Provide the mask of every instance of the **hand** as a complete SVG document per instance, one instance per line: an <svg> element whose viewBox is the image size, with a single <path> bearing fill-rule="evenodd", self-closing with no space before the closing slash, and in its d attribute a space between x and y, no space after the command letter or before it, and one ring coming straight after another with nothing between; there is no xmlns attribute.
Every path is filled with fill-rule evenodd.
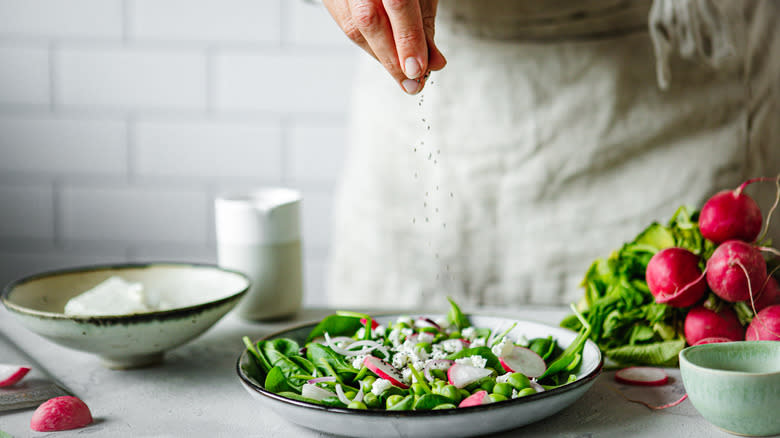
<svg viewBox="0 0 780 438"><path fill-rule="evenodd" d="M447 64L445 59L434 43L434 24L438 0L322 0L336 22L350 39L379 61L399 84L403 90L410 94L415 94L422 90L429 71L439 71Z"/></svg>

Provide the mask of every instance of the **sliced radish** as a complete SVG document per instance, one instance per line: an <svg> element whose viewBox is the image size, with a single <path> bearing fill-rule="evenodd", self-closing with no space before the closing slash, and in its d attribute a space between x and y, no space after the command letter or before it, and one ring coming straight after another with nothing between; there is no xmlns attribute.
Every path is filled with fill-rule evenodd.
<svg viewBox="0 0 780 438"><path fill-rule="evenodd" d="M455 364L449 367L447 374L449 383L458 388L462 388L485 377L490 376L493 372L492 370L468 365L455 363Z"/></svg>
<svg viewBox="0 0 780 438"><path fill-rule="evenodd" d="M321 376L323 377L319 377L308 380L307 383L311 384L323 382L334 382L337 380L335 376Z"/></svg>
<svg viewBox="0 0 780 438"><path fill-rule="evenodd" d="M543 375L547 368L545 363L541 356L528 348L516 346L512 346L503 356L499 357L500 362L505 369L510 372L519 372L530 378L534 378Z"/></svg>
<svg viewBox="0 0 780 438"><path fill-rule="evenodd" d="M415 323L416 328L417 327L430 327L434 328L439 331L441 331L441 326L431 319L427 317L419 317Z"/></svg>
<svg viewBox="0 0 780 438"><path fill-rule="evenodd" d="M81 400L72 396L60 396L48 400L40 405L35 411L32 416L30 426L32 430L43 432L49 432L67 430L80 428L92 423L93 419L90 411L86 404Z"/></svg>
<svg viewBox="0 0 780 438"><path fill-rule="evenodd" d="M666 384L668 381L668 377L664 370L653 367L635 366L622 369L615 373L615 380L621 383L633 385L646 386L658 386Z"/></svg>
<svg viewBox="0 0 780 438"><path fill-rule="evenodd" d="M24 377L31 369L31 368L25 366L4 364L0 364L0 387L4 387L14 385Z"/></svg>
<svg viewBox="0 0 780 438"><path fill-rule="evenodd" d="M407 389L409 386L403 383L403 376L396 368L379 358L372 356L367 356L364 360L364 365L371 371L381 378L387 380L392 384L402 389Z"/></svg>
<svg viewBox="0 0 780 438"><path fill-rule="evenodd" d="M453 360L443 359L435 359L427 362L424 368L424 374L425 378L429 381L433 381L435 379L431 374L431 370L436 369L442 370L446 370L450 368L454 362Z"/></svg>
<svg viewBox="0 0 780 438"><path fill-rule="evenodd" d="M336 393L320 387L316 385L307 383L302 386L301 394L302 396L313 400L320 401L327 398L332 397L337 395Z"/></svg>
<svg viewBox="0 0 780 438"><path fill-rule="evenodd" d="M733 342L733 340L728 338L722 337L709 337L698 340L694 345L699 345L711 343Z"/></svg>
<svg viewBox="0 0 780 438"><path fill-rule="evenodd" d="M473 406L477 406L490 403L491 401L487 391L483 390L480 390L471 395L460 402L458 406L460 408Z"/></svg>

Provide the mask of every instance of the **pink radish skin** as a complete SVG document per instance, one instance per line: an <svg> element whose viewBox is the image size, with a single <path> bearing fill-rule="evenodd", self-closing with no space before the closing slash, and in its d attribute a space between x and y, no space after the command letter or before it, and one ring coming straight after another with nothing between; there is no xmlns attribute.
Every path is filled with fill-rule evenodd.
<svg viewBox="0 0 780 438"><path fill-rule="evenodd" d="M491 400L486 390L480 390L471 395L460 402L458 406L460 408L473 406L477 406L490 403Z"/></svg>
<svg viewBox="0 0 780 438"><path fill-rule="evenodd" d="M759 250L755 247L745 242L737 240L730 240L718 246L708 261L706 277L707 283L712 291L721 298L730 302L736 302L748 300L752 292L756 294L761 290L767 278L766 264Z"/></svg>
<svg viewBox="0 0 780 438"><path fill-rule="evenodd" d="M754 300L755 310L758 312L767 307L773 305L780 304L780 285L776 279L770 276L767 281L763 289ZM748 304L751 304L748 299Z"/></svg>
<svg viewBox="0 0 780 438"><path fill-rule="evenodd" d="M716 337L725 338L731 341L739 341L744 339L744 329L740 323L735 312L729 307L723 305L718 313L701 305L689 310L686 316L684 326L684 331L686 340L689 345L694 345L702 339Z"/></svg>
<svg viewBox="0 0 780 438"><path fill-rule="evenodd" d="M736 190L728 190L717 193L704 204L699 214L699 228L704 237L716 243L720 243L734 239L752 243L758 236L761 230L762 220L762 214L758 205L752 198L742 192L742 187Z"/></svg>
<svg viewBox="0 0 780 438"><path fill-rule="evenodd" d="M379 325L379 324L376 320L372 319L371 324L371 326L372 330L377 328ZM364 325L365 325L367 321L366 318L360 318L360 323Z"/></svg>
<svg viewBox="0 0 780 438"><path fill-rule="evenodd" d="M62 396L49 399L38 407L33 414L30 425L31 429L42 432L50 432L75 429L80 428L92 423L93 419L90 411L86 404L81 400L75 397L69 396Z"/></svg>
<svg viewBox="0 0 780 438"><path fill-rule="evenodd" d="M702 345L704 344L715 343L732 342L732 340L727 338L721 337L707 337L709 338L705 338L701 339L694 344L692 345Z"/></svg>
<svg viewBox="0 0 780 438"><path fill-rule="evenodd" d="M642 386L660 386L668 383L668 376L662 369L658 368L650 367L635 366L622 369L615 373L615 380L621 383Z"/></svg>
<svg viewBox="0 0 780 438"><path fill-rule="evenodd" d="M11 386L19 382L31 369L31 368L25 366L13 365L0 364L0 388L5 387Z"/></svg>
<svg viewBox="0 0 780 438"><path fill-rule="evenodd" d="M650 260L646 270L646 282L657 303L665 303L673 307L688 307L699 301L705 294L707 287L706 281L699 267L699 257L686 249L673 247L657 252Z"/></svg>
<svg viewBox="0 0 780 438"><path fill-rule="evenodd" d="M457 363L449 367L447 374L448 378L448 382L457 388L463 388L468 385L492 374L492 370Z"/></svg>
<svg viewBox="0 0 780 438"><path fill-rule="evenodd" d="M388 381L395 386L402 389L407 389L409 386L403 383L403 378L400 372L391 365L379 358L372 356L367 356L364 360L364 364L367 368L378 376Z"/></svg>
<svg viewBox="0 0 780 438"><path fill-rule="evenodd" d="M538 354L527 348L517 346L513 346L509 352L503 356L498 358L501 364L508 372L519 372L530 378L535 378L541 376L546 370L546 365L543 359Z"/></svg>
<svg viewBox="0 0 780 438"><path fill-rule="evenodd" d="M758 313L753 319L749 325L746 332L745 340L750 341L762 340L767 341L780 341L780 305L773 305L765 308Z"/></svg>

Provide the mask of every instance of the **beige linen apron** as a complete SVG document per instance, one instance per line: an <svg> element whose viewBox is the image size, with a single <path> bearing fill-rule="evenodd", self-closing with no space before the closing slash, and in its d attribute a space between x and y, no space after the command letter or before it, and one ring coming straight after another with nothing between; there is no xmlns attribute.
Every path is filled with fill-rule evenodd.
<svg viewBox="0 0 780 438"><path fill-rule="evenodd" d="M593 259L606 256L655 220L666 221L680 204L699 206L718 189L734 187L745 177L780 173L780 90L780 34L775 27L779 16L777 2L563 0L542 2L531 0L442 0L437 21L437 40L450 64L434 75L421 96L405 96L374 60L363 60L355 86L349 156L337 196L328 302L338 306L441 307L447 294L465 305L575 302L583 293L578 284ZM758 200L767 208L775 187L767 183Z"/></svg>

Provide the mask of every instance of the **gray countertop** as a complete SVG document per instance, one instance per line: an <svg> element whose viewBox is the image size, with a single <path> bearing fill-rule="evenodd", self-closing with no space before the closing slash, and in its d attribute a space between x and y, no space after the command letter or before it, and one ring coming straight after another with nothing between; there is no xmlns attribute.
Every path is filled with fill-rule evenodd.
<svg viewBox="0 0 780 438"><path fill-rule="evenodd" d="M57 437L86 436L136 437L231 437L246 436L269 437L316 437L324 434L299 427L264 409L248 395L239 382L235 370L237 357L243 349L241 338L245 335L255 339L297 322L319 319L329 312L322 309L305 309L292 321L272 323L253 323L244 321L231 313L198 339L168 353L163 364L147 368L119 371L104 368L97 357L58 346L28 331L14 321L4 308L0 308L0 331L91 408L95 422L86 428L50 434ZM675 400L684 392L677 369L670 369L671 384L661 388L629 387L615 383L612 372L606 370L583 398L557 415L520 429L496 435L509 437L518 435L576 437L705 437L730 436L707 423L687 400L672 408L653 410L637 403L628 402L626 398L641 399L656 405ZM485 309L486 313L538 321L555 325L567 311L562 307L526 307L521 309ZM48 434L32 431L29 426L33 409L0 412L0 431L15 437L40 437ZM0 363L17 354L10 345L0 342Z"/></svg>

